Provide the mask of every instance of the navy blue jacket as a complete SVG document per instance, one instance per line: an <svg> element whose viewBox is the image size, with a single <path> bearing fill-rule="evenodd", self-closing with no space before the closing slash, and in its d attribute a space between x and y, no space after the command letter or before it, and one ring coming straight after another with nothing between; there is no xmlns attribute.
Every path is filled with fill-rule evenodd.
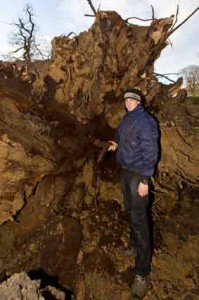
<svg viewBox="0 0 199 300"><path fill-rule="evenodd" d="M149 177L153 175L155 166L157 162L158 156L158 134L157 123L147 111L145 111L143 107L139 105L132 111L127 113L123 118L121 122L115 137L115 141L118 143L117 158L118 162L122 165L122 167L127 169L132 170L145 177Z"/></svg>

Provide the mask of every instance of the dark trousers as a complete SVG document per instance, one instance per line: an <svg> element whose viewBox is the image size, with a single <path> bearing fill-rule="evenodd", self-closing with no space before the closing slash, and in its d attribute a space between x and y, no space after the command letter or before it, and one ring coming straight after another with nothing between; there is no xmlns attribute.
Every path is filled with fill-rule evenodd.
<svg viewBox="0 0 199 300"><path fill-rule="evenodd" d="M122 174L122 185L124 200L124 205L126 214L131 226L132 236L131 240L131 244L137 251L137 255L135 259L135 273L144 277L149 274L150 270L151 258L151 248L149 232L148 208L149 204L149 195L143 197L139 196L138 191L138 186L140 182L140 176L133 172L125 169L123 169Z"/></svg>

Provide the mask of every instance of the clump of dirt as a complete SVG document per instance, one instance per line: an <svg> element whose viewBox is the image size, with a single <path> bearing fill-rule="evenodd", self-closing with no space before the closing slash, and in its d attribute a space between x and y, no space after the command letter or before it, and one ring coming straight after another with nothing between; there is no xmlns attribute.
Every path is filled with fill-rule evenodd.
<svg viewBox="0 0 199 300"><path fill-rule="evenodd" d="M40 280L31 280L26 273L22 272L23 273L15 274L2 283L0 285L0 296L2 300L7 300L14 299L21 300L25 299L32 300L43 300L48 299L61 300L65 300L65 296L64 292L60 291L53 287L49 286L44 289L40 289Z"/></svg>

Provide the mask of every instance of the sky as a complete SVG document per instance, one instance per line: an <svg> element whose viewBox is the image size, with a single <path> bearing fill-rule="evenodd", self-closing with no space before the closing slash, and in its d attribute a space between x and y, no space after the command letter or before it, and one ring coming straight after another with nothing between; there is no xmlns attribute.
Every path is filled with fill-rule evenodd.
<svg viewBox="0 0 199 300"><path fill-rule="evenodd" d="M22 16L23 10L26 4L31 4L33 8L35 16L35 21L39 28L37 35L43 37L49 41L54 37L62 34L66 35L71 32L79 33L88 29L94 23L94 18L84 16L84 14L93 14L86 0L9 0L1 1L0 20L0 53L5 53L10 49L9 38L13 29L12 24L17 18ZM194 16L190 19L170 37L172 45L168 45L162 52L160 57L155 64L155 71L162 74L169 73L177 73L184 68L190 65L199 65L199 9ZM96 9L100 6L100 10L113 10L120 14L123 19L130 17L137 17L145 19L151 18L151 5L153 5L155 13L155 18L161 18L168 17L176 13L177 4L179 4L178 24L184 20L187 16L199 6L199 0L91 0ZM143 25L147 25L147 22L132 20L131 23Z"/></svg>

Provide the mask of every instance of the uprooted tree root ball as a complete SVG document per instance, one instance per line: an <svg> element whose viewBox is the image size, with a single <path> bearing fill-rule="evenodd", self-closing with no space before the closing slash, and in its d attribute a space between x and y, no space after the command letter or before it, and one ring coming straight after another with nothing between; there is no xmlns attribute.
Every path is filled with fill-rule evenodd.
<svg viewBox="0 0 199 300"><path fill-rule="evenodd" d="M26 272L30 275L41 270L41 276L47 276L58 290L66 295L76 295L77 300L90 299L103 300L116 299L129 300L131 289L133 261L123 256L121 249L128 245L129 231L124 215L118 167L114 156L106 152L106 141L111 140L123 114L122 89L128 86L138 87L144 93L148 110L158 119L161 136L161 155L154 181L152 216L154 220L154 256L152 268L152 286L145 299L196 299L198 280L197 276L198 240L196 228L198 203L198 177L199 157L198 118L197 109L198 99L187 97L182 85L182 78L167 86L159 82L154 73L154 62L167 44L167 36L172 28L173 18L154 19L150 26L140 26L128 24L115 12L96 11L95 22L88 31L72 38L68 36L55 37L52 42L52 60L31 63L28 72L22 77L15 74L8 75L8 65L1 66L0 81L0 168L1 172L0 185L0 261L3 280L15 273ZM31 76L36 71L36 76Z"/></svg>

